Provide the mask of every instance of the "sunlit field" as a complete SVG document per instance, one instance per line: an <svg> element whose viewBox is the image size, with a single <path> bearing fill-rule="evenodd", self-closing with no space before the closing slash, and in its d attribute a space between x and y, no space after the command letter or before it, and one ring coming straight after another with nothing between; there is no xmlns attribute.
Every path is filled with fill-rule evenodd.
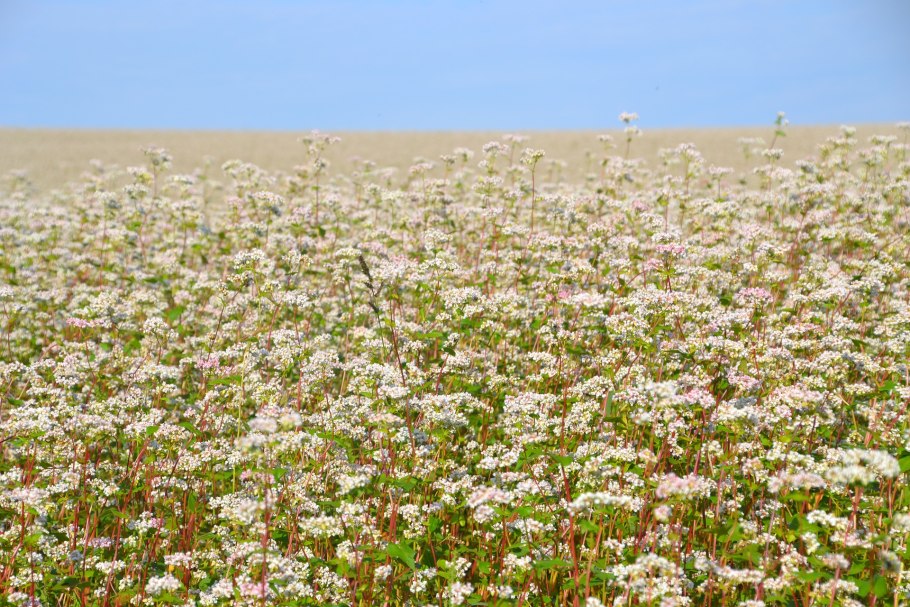
<svg viewBox="0 0 910 607"><path fill-rule="evenodd" d="M110 138L4 130L0 195L0 604L32 606L213 605L763 606L904 606L910 595L910 368L910 125L789 129L783 116L763 130L641 133L634 114L623 114L624 129L608 133L505 135L196 135L110 134Z"/></svg>
<svg viewBox="0 0 910 607"><path fill-rule="evenodd" d="M84 172L89 171L93 160L99 161L109 170L145 163L141 149L151 146L165 147L172 156L171 172L190 173L209 164L211 175L219 175L221 165L228 160L241 159L273 172L291 172L293 167L306 161L306 149L298 142L304 133L274 132L11 129L0 127L0 176L15 170L25 170L32 185L47 190L62 187L72 181L80 181ZM359 161L373 161L381 168L394 168L403 172L421 159L439 164L441 155L450 154L456 147L465 147L478 152L488 142L502 139L506 132L351 132L333 133L342 139L323 151L322 157L331 164L330 173L350 173L357 169ZM633 156L652 168L660 167L660 150L693 142L707 162L747 173L760 164L750 155L745 155L743 140L764 139L766 148L775 134L772 127L646 130L635 142ZM597 172L605 150L597 139L605 133L619 143L625 143L622 126L615 131L546 131L522 133L530 138L518 151L529 145L546 150L547 155L540 166L560 165L562 178L580 181L589 173ZM796 161L816 153L817 146L839 131L835 126L788 126L786 137L777 139L774 146L784 152L779 165L792 168ZM856 125L856 139L864 143L873 135L894 135L902 142L902 132L893 124Z"/></svg>

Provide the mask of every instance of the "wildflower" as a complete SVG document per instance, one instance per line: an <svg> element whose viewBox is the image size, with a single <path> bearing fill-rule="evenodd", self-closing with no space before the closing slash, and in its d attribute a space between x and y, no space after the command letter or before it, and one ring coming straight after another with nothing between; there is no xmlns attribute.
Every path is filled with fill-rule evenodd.
<svg viewBox="0 0 910 607"><path fill-rule="evenodd" d="M454 606L462 605L473 591L473 585L469 583L459 582L455 582L450 585L446 591L446 597L450 604Z"/></svg>
<svg viewBox="0 0 910 607"><path fill-rule="evenodd" d="M149 595L154 596L164 593L175 593L181 590L183 586L179 580L169 573L167 573L161 576L149 578L145 586L145 590Z"/></svg>
<svg viewBox="0 0 910 607"><path fill-rule="evenodd" d="M836 455L838 464L830 466L826 474L827 479L834 483L843 485L854 484L867 484L875 482L877 478L895 478L900 472L900 466L896 459L885 451L879 450L854 449L841 451Z"/></svg>
<svg viewBox="0 0 910 607"><path fill-rule="evenodd" d="M672 497L681 497L685 498L694 497L703 497L709 495L713 488L713 484L701 477L691 474L685 477L679 477L671 473L662 480L655 491L655 495L660 499L664 499Z"/></svg>
<svg viewBox="0 0 910 607"><path fill-rule="evenodd" d="M743 159L717 167L712 149L674 142L653 163L631 155L638 115L622 113L624 151L607 135L594 140L581 166L565 165L513 134L471 149L386 168L366 159L337 163L333 137L314 132L302 138L301 163L284 173L235 159L174 176L169 151L148 149L141 167L90 166L81 183L48 192L19 173L0 181L0 554L4 555L0 593L12 604L39 604L60 574L95 577L88 603L185 601L206 607L228 604L341 604L388 599L416 604L539 603L551 596L599 607L608 595L616 604L758 606L798 593L806 603L843 604L907 594L903 558L910 529L903 455L909 447L907 353L910 342L907 251L907 126L869 136L845 127L800 160L777 144L787 124L780 114L768 138L742 138Z"/></svg>
<svg viewBox="0 0 910 607"><path fill-rule="evenodd" d="M374 580L378 582L385 581L391 574L394 568L390 565L381 565L376 568L374 575Z"/></svg>

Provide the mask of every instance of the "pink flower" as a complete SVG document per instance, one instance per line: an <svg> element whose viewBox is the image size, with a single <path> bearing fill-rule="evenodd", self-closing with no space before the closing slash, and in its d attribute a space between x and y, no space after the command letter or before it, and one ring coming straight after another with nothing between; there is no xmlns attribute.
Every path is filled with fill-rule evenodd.
<svg viewBox="0 0 910 607"><path fill-rule="evenodd" d="M645 262L644 267L645 271L650 272L661 268L662 264L661 260L654 258L650 258Z"/></svg>
<svg viewBox="0 0 910 607"><path fill-rule="evenodd" d="M656 246L656 252L660 254L665 255L677 257L685 253L685 246L681 244L660 244Z"/></svg>
<svg viewBox="0 0 910 607"><path fill-rule="evenodd" d="M752 287L744 289L737 294L738 298L749 304L759 306L765 303L770 303L773 299L773 295L766 289L759 287Z"/></svg>
<svg viewBox="0 0 910 607"><path fill-rule="evenodd" d="M220 362L219 357L215 354L209 354L204 357L197 359L197 366L202 369L207 370L220 370Z"/></svg>

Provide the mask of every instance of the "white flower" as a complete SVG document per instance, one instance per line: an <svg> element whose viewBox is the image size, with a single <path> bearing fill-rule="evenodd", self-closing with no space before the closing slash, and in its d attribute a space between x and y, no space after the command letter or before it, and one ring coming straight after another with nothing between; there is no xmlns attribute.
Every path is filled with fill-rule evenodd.
<svg viewBox="0 0 910 607"><path fill-rule="evenodd" d="M156 596L164 592L171 593L175 593L183 588L182 583L175 577L168 572L162 576L149 578L146 583L145 590L150 596Z"/></svg>

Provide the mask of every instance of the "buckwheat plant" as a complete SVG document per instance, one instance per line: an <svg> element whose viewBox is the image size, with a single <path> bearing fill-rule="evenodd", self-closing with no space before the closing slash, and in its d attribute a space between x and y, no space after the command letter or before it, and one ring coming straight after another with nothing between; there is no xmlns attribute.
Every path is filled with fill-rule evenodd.
<svg viewBox="0 0 910 607"><path fill-rule="evenodd" d="M624 156L594 139L590 159L596 173L575 183L537 165L545 155L516 135L398 172L361 160L348 172L334 171L323 158L332 136L309 135L292 171L276 173L239 160L184 175L170 174L171 154L150 147L144 167L96 167L63 192L41 192L17 174L3 181L0 210L0 604L20 606L286 605L691 606L905 605L910 593L910 180L906 137L859 141L849 127L829 138L812 158L783 159L773 143L743 142L765 164L743 175L706 164L692 144L668 150L657 167L629 156L635 114L622 114L627 128Z"/></svg>

